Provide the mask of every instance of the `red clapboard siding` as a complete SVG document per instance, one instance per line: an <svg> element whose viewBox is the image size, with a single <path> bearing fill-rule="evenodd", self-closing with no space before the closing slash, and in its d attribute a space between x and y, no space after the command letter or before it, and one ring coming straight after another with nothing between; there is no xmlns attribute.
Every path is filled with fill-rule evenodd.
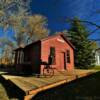
<svg viewBox="0 0 100 100"><path fill-rule="evenodd" d="M50 54L50 47L54 47L55 48L55 63L52 65L56 70L58 70L58 71L64 71L64 70L68 70L68 71L73 70L74 67L74 48L73 45L62 34L58 34L58 35L50 36L47 38L35 42L36 42L32 43L24 47L25 47L20 49L20 48L18 48L15 50L15 53L16 55L15 55L15 64L16 64L16 69L20 70L21 69L21 71L25 70L25 66L23 66L23 64L19 64L18 63L16 64L17 60L18 60L18 51L22 50L24 54L24 58L23 59L27 59L28 58L28 62L30 62L31 66L26 66L27 68L26 69L28 69L29 68L33 73L42 73L44 65L41 64L41 62L45 62L48 63L48 58ZM67 62L68 59L67 59L67 50L69 50L70 51L70 63ZM27 60L25 60L25 63L27 62ZM18 68L22 66L22 68ZM30 69L29 67L31 67ZM18 66L20 66L18 67ZM26 71L27 72L27 70Z"/></svg>

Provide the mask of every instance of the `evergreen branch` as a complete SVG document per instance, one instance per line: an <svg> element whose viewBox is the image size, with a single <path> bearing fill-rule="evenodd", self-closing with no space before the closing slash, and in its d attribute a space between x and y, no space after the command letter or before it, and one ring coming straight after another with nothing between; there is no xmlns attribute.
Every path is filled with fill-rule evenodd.
<svg viewBox="0 0 100 100"><path fill-rule="evenodd" d="M95 26L100 29L100 25L97 24L93 22L82 20L78 20L81 22L87 23L92 25Z"/></svg>

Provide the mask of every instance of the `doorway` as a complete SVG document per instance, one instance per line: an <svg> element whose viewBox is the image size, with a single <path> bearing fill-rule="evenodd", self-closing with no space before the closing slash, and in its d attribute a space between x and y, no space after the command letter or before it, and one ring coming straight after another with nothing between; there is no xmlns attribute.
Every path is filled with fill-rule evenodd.
<svg viewBox="0 0 100 100"><path fill-rule="evenodd" d="M61 57L60 55L61 62L60 60L61 64L60 63L62 70L66 70L66 53L65 52L61 52Z"/></svg>

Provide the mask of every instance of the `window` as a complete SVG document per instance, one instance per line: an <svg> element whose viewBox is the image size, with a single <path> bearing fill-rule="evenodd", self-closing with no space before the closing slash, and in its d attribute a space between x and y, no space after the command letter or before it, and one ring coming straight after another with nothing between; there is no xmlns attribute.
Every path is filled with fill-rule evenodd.
<svg viewBox="0 0 100 100"><path fill-rule="evenodd" d="M17 64L19 64L23 63L24 52L22 50L18 50L20 51L17 51Z"/></svg>
<svg viewBox="0 0 100 100"><path fill-rule="evenodd" d="M20 54L19 50L18 52L17 50L17 64L19 64Z"/></svg>
<svg viewBox="0 0 100 100"><path fill-rule="evenodd" d="M22 51L20 51L20 63L23 63L24 61L24 52Z"/></svg>
<svg viewBox="0 0 100 100"><path fill-rule="evenodd" d="M54 47L50 47L50 54L48 59L48 63L51 64L55 64L56 63L55 54L55 48Z"/></svg>
<svg viewBox="0 0 100 100"><path fill-rule="evenodd" d="M69 62L70 64L70 50L67 50L66 54L67 58L66 56L67 60L66 58L68 64Z"/></svg>

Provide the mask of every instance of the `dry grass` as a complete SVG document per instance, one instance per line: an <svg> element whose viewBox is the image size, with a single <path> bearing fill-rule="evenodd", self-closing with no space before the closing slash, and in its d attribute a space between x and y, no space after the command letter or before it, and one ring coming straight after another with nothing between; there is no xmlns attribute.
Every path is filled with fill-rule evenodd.
<svg viewBox="0 0 100 100"><path fill-rule="evenodd" d="M1 83L0 84L0 100L9 100L5 89Z"/></svg>

